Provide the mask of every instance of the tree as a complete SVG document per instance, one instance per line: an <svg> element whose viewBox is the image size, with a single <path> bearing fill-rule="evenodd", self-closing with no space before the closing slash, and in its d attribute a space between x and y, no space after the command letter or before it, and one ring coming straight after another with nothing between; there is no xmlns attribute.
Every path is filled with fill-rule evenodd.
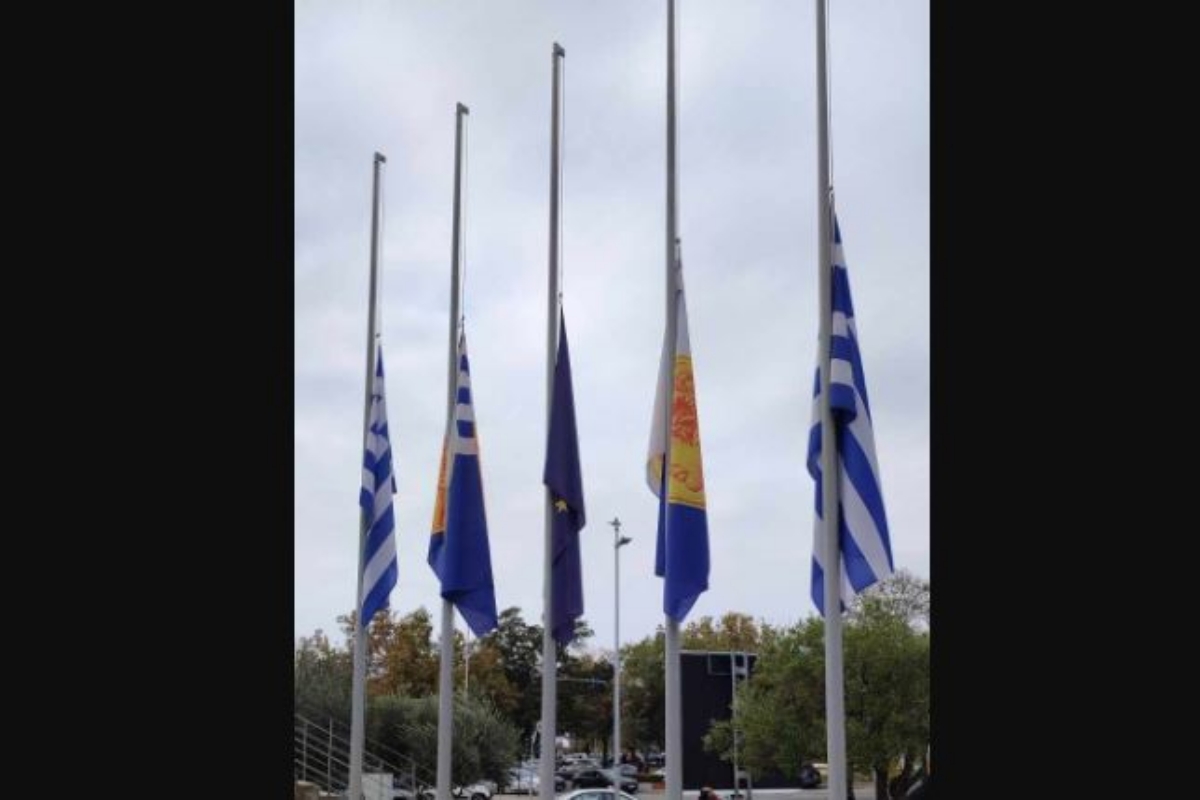
<svg viewBox="0 0 1200 800"><path fill-rule="evenodd" d="M368 688L371 695L385 694L418 697L433 694L437 691L439 653L433 642L433 627L430 613L423 606L403 617L389 617L379 614L373 622L371 628L373 674Z"/></svg>
<svg viewBox="0 0 1200 800"><path fill-rule="evenodd" d="M881 610L905 621L914 630L928 630L930 621L930 583L905 570L899 570L890 578L876 585L866 592L858 596L852 604L850 610L851 619L857 619L874 610Z"/></svg>
<svg viewBox="0 0 1200 800"><path fill-rule="evenodd" d="M491 640L484 638L472 645L470 652L469 675L469 686L464 686L465 692L473 697L485 697L496 710L508 719L512 720L521 703L521 693L510 681L506 673L502 654L498 646Z"/></svg>
<svg viewBox="0 0 1200 800"><path fill-rule="evenodd" d="M506 703L497 698L497 706L505 709L509 719L515 724L527 742L541 716L540 692L542 641L542 629L540 625L531 625L524 622L519 608L512 607L504 610L498 615L498 628L479 640L481 647L494 648L509 688L515 695L515 702Z"/></svg>
<svg viewBox="0 0 1200 800"><path fill-rule="evenodd" d="M739 760L755 775L777 770L787 777L796 778L803 763L823 756L825 749L823 643L823 622L817 618L808 619L764 638L752 678L738 686ZM705 738L705 748L731 761L734 730L731 719L714 724Z"/></svg>
<svg viewBox="0 0 1200 800"><path fill-rule="evenodd" d="M622 742L641 748L658 747L662 740L665 722L665 682L664 677L665 637L661 627L654 636L622 648ZM708 615L689 622L681 632L681 648L722 652L731 651L757 653L769 636L774 635L773 629L764 623L760 627L750 616L736 612L727 612L717 621Z"/></svg>
<svg viewBox="0 0 1200 800"><path fill-rule="evenodd" d="M484 778L501 783L509 766L519 757L519 732L484 698L459 698L455 701L453 714L452 779L456 785L464 785ZM436 696L417 698L383 696L372 699L367 717L367 737L416 762L419 781L431 785L436 774L438 705Z"/></svg>
<svg viewBox="0 0 1200 800"><path fill-rule="evenodd" d="M847 755L851 768L874 774L877 800L886 800L888 766L901 756L910 765L916 755L924 752L929 736L929 583L902 572L858 597L847 615L844 633L844 658ZM823 619L812 617L788 629L762 631L760 656L752 679L738 687L739 726L742 736L738 756L753 773L777 770L792 778L805 761L825 757L825 739ZM733 730L729 722L714 724L706 738L706 747L727 759L731 757Z"/></svg>
<svg viewBox="0 0 1200 800"><path fill-rule="evenodd" d="M352 673L351 653L333 647L323 631L319 629L310 637L302 637L295 652L294 671L294 703L295 711L313 719L322 721L331 717L344 722L349 720Z"/></svg>
<svg viewBox="0 0 1200 800"><path fill-rule="evenodd" d="M436 770L439 647L433 639L432 615L421 607L405 616L382 609L367 627L368 648L367 737L394 752L416 761L419 781L432 784ZM498 644L486 637L478 642L471 660L471 696L457 695L454 708L453 779L461 785L485 778L499 782L520 753L520 731L508 719L500 704L514 702L514 690L509 683ZM297 712L323 719L329 716L349 725L354 612L338 617L346 639L344 648L335 648L321 630L299 642L295 658L295 705ZM459 668L455 672L456 685L462 686L463 636L456 633L455 656ZM520 623L519 610L509 609L508 616Z"/></svg>
<svg viewBox="0 0 1200 800"><path fill-rule="evenodd" d="M665 725L665 684L664 679L665 633L660 625L654 636L622 647L622 742L628 746L642 749L657 748L662 744Z"/></svg>
<svg viewBox="0 0 1200 800"><path fill-rule="evenodd" d="M558 730L562 733L568 733L589 752L597 748L607 757L612 724L612 689L613 665L608 659L584 655L569 658L559 666L558 680Z"/></svg>
<svg viewBox="0 0 1200 800"><path fill-rule="evenodd" d="M752 617L736 612L727 612L721 618L718 624L714 625L712 617L705 616L687 624L681 634L682 648L694 650L756 652L760 645L760 632Z"/></svg>
<svg viewBox="0 0 1200 800"><path fill-rule="evenodd" d="M929 583L902 571L854 600L845 634L845 674L848 759L859 768L874 773L877 800L887 800L889 764L902 756L908 769L917 755L924 752L929 739Z"/></svg>

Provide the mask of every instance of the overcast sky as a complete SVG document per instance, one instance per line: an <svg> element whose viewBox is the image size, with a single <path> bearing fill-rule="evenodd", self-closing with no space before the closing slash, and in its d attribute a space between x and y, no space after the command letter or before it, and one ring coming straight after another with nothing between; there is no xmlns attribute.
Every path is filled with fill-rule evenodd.
<svg viewBox="0 0 1200 800"><path fill-rule="evenodd" d="M399 492L396 505L399 581L390 601L399 612L438 607L437 583L425 560L445 417L455 102L469 105L465 310L498 607L521 606L528 621L541 621L551 47L556 40L566 48L563 213L564 285L588 521L582 534L585 614L605 649L613 642L613 516L634 542L621 550L621 640L643 638L662 621L662 581L653 575L656 502L644 484L644 466L664 318L666 0L391 0L387 2L297 1L295 38L295 636L336 629L335 618L353 608L356 576L373 151L386 154L381 317L390 428ZM816 613L809 597L814 487L804 467L817 333L815 5L791 0L679 0L679 208L708 506L712 567L709 586L688 619L737 610L778 624ZM927 0L831 0L829 39L834 177L896 566L929 577L929 16Z"/></svg>

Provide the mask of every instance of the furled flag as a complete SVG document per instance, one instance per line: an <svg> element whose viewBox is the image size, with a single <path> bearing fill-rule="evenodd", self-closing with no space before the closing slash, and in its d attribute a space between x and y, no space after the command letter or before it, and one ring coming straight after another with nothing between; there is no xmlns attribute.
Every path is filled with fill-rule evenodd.
<svg viewBox="0 0 1200 800"><path fill-rule="evenodd" d="M551 583L552 633L556 641L564 646L574 638L575 623L584 611L579 532L586 524L568 344L564 317L560 314L560 336L555 368L544 478L552 499L552 562Z"/></svg>
<svg viewBox="0 0 1200 800"><path fill-rule="evenodd" d="M392 498L396 492L387 422L382 345L376 347L376 363L372 381L369 418L365 439L360 503L367 532L363 542L362 574L359 624L365 628L380 609L387 607L390 593L396 584L398 571L395 546L395 529Z"/></svg>
<svg viewBox="0 0 1200 800"><path fill-rule="evenodd" d="M841 586L840 597L844 609L858 593L893 574L893 564L888 530L882 495L865 379L858 344L849 284L839 227L835 216L833 228L832 321L830 351L830 402L839 467L837 486ZM816 515L812 571L812 597L818 609L824 614L824 578L822 540L822 500L820 398L820 372L818 368L814 390L813 423L810 431L807 466L815 481Z"/></svg>
<svg viewBox="0 0 1200 800"><path fill-rule="evenodd" d="M664 613L680 622L684 620L701 593L707 590L710 565L705 495L700 438L681 261L677 250L674 268L676 334L674 343L665 336L656 391L647 467L647 483L659 500L655 574L664 578ZM665 407L669 395L671 399L668 447ZM663 471L664 451L669 462L668 470Z"/></svg>
<svg viewBox="0 0 1200 800"><path fill-rule="evenodd" d="M464 333L459 338L456 401L444 444L428 557L428 562L441 582L441 596L455 604L476 637L483 636L498 625L479 457L479 449L470 383L469 366Z"/></svg>

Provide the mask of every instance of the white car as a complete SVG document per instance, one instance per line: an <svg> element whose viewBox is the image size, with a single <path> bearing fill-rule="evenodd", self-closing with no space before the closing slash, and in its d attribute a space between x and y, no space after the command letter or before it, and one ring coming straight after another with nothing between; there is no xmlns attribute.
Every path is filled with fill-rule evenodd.
<svg viewBox="0 0 1200 800"><path fill-rule="evenodd" d="M573 791L565 794L557 795L556 800L637 800L634 797L624 792L615 792L610 788L587 788Z"/></svg>
<svg viewBox="0 0 1200 800"><path fill-rule="evenodd" d="M491 800L494 791L489 782L480 782L463 787L456 786L452 790L452 796L457 800ZM421 793L422 800L436 800L436 791L430 786Z"/></svg>

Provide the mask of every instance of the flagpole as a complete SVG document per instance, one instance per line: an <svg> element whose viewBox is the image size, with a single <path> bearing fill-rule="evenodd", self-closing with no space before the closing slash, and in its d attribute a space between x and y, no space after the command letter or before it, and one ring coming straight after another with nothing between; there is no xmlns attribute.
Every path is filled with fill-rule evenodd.
<svg viewBox="0 0 1200 800"><path fill-rule="evenodd" d="M552 628L553 580L552 494L548 485L545 490L544 513L544 587L542 682L542 705L539 771L539 792L541 800L555 800L556 713L557 699L556 651ZM565 50L555 42L552 49L552 103L549 244L547 315L547 394L546 415L548 432L553 404L555 361L559 332L559 251L561 148L561 73Z"/></svg>
<svg viewBox="0 0 1200 800"><path fill-rule="evenodd" d="M362 771L365 733L366 627L370 620L362 620L364 562L366 538L371 522L367 509L363 508L360 517L360 527L355 624L353 643L352 706L349 776L349 798L359 800L362 796ZM373 177L369 291L365 402L363 430L365 440L369 428L373 378L376 367L377 338L378 266L380 215L380 181L382 166L386 161L383 154L375 152L373 162Z"/></svg>
<svg viewBox="0 0 1200 800"><path fill-rule="evenodd" d="M676 281L678 232L676 153L677 130L676 123L676 59L675 0L668 0L667 93L667 199L666 222L666 333L671 360L668 374L673 376L677 321L677 285ZM665 623L665 703L666 783L665 800L682 800L682 739L679 622L666 614ZM671 413L674 389L673 380L668 380L664 409L664 480L662 491L669 495L670 479L669 475L671 432ZM668 539L672 533L668 528L664 534Z"/></svg>
<svg viewBox="0 0 1200 800"><path fill-rule="evenodd" d="M847 798L849 786L845 736L843 644L841 606L841 556L838 538L839 514L837 485L840 477L830 399L830 361L832 328L831 191L828 127L828 85L827 81L826 0L816 0L818 136L818 255L820 410L822 436L821 451L823 550L827 743L827 759L829 767L829 797L833 800Z"/></svg>
<svg viewBox="0 0 1200 800"><path fill-rule="evenodd" d="M622 523L616 518L609 523L614 529L614 655L613 678L613 745L614 767L618 772L622 764L621 727L621 665L620 642L620 583L619 570L620 556L619 549L632 540L628 537L622 537L619 532ZM620 776L614 776L617 781Z"/></svg>
<svg viewBox="0 0 1200 800"><path fill-rule="evenodd" d="M456 397L458 370L458 330L460 318L461 222L461 190L463 143L463 130L469 110L461 101L456 108L455 166L454 175L450 309L446 446L449 448ZM454 609L452 601L443 599L442 610L440 652L436 791L438 800L451 800L453 700ZM454 454L448 450L445 458L453 460Z"/></svg>

